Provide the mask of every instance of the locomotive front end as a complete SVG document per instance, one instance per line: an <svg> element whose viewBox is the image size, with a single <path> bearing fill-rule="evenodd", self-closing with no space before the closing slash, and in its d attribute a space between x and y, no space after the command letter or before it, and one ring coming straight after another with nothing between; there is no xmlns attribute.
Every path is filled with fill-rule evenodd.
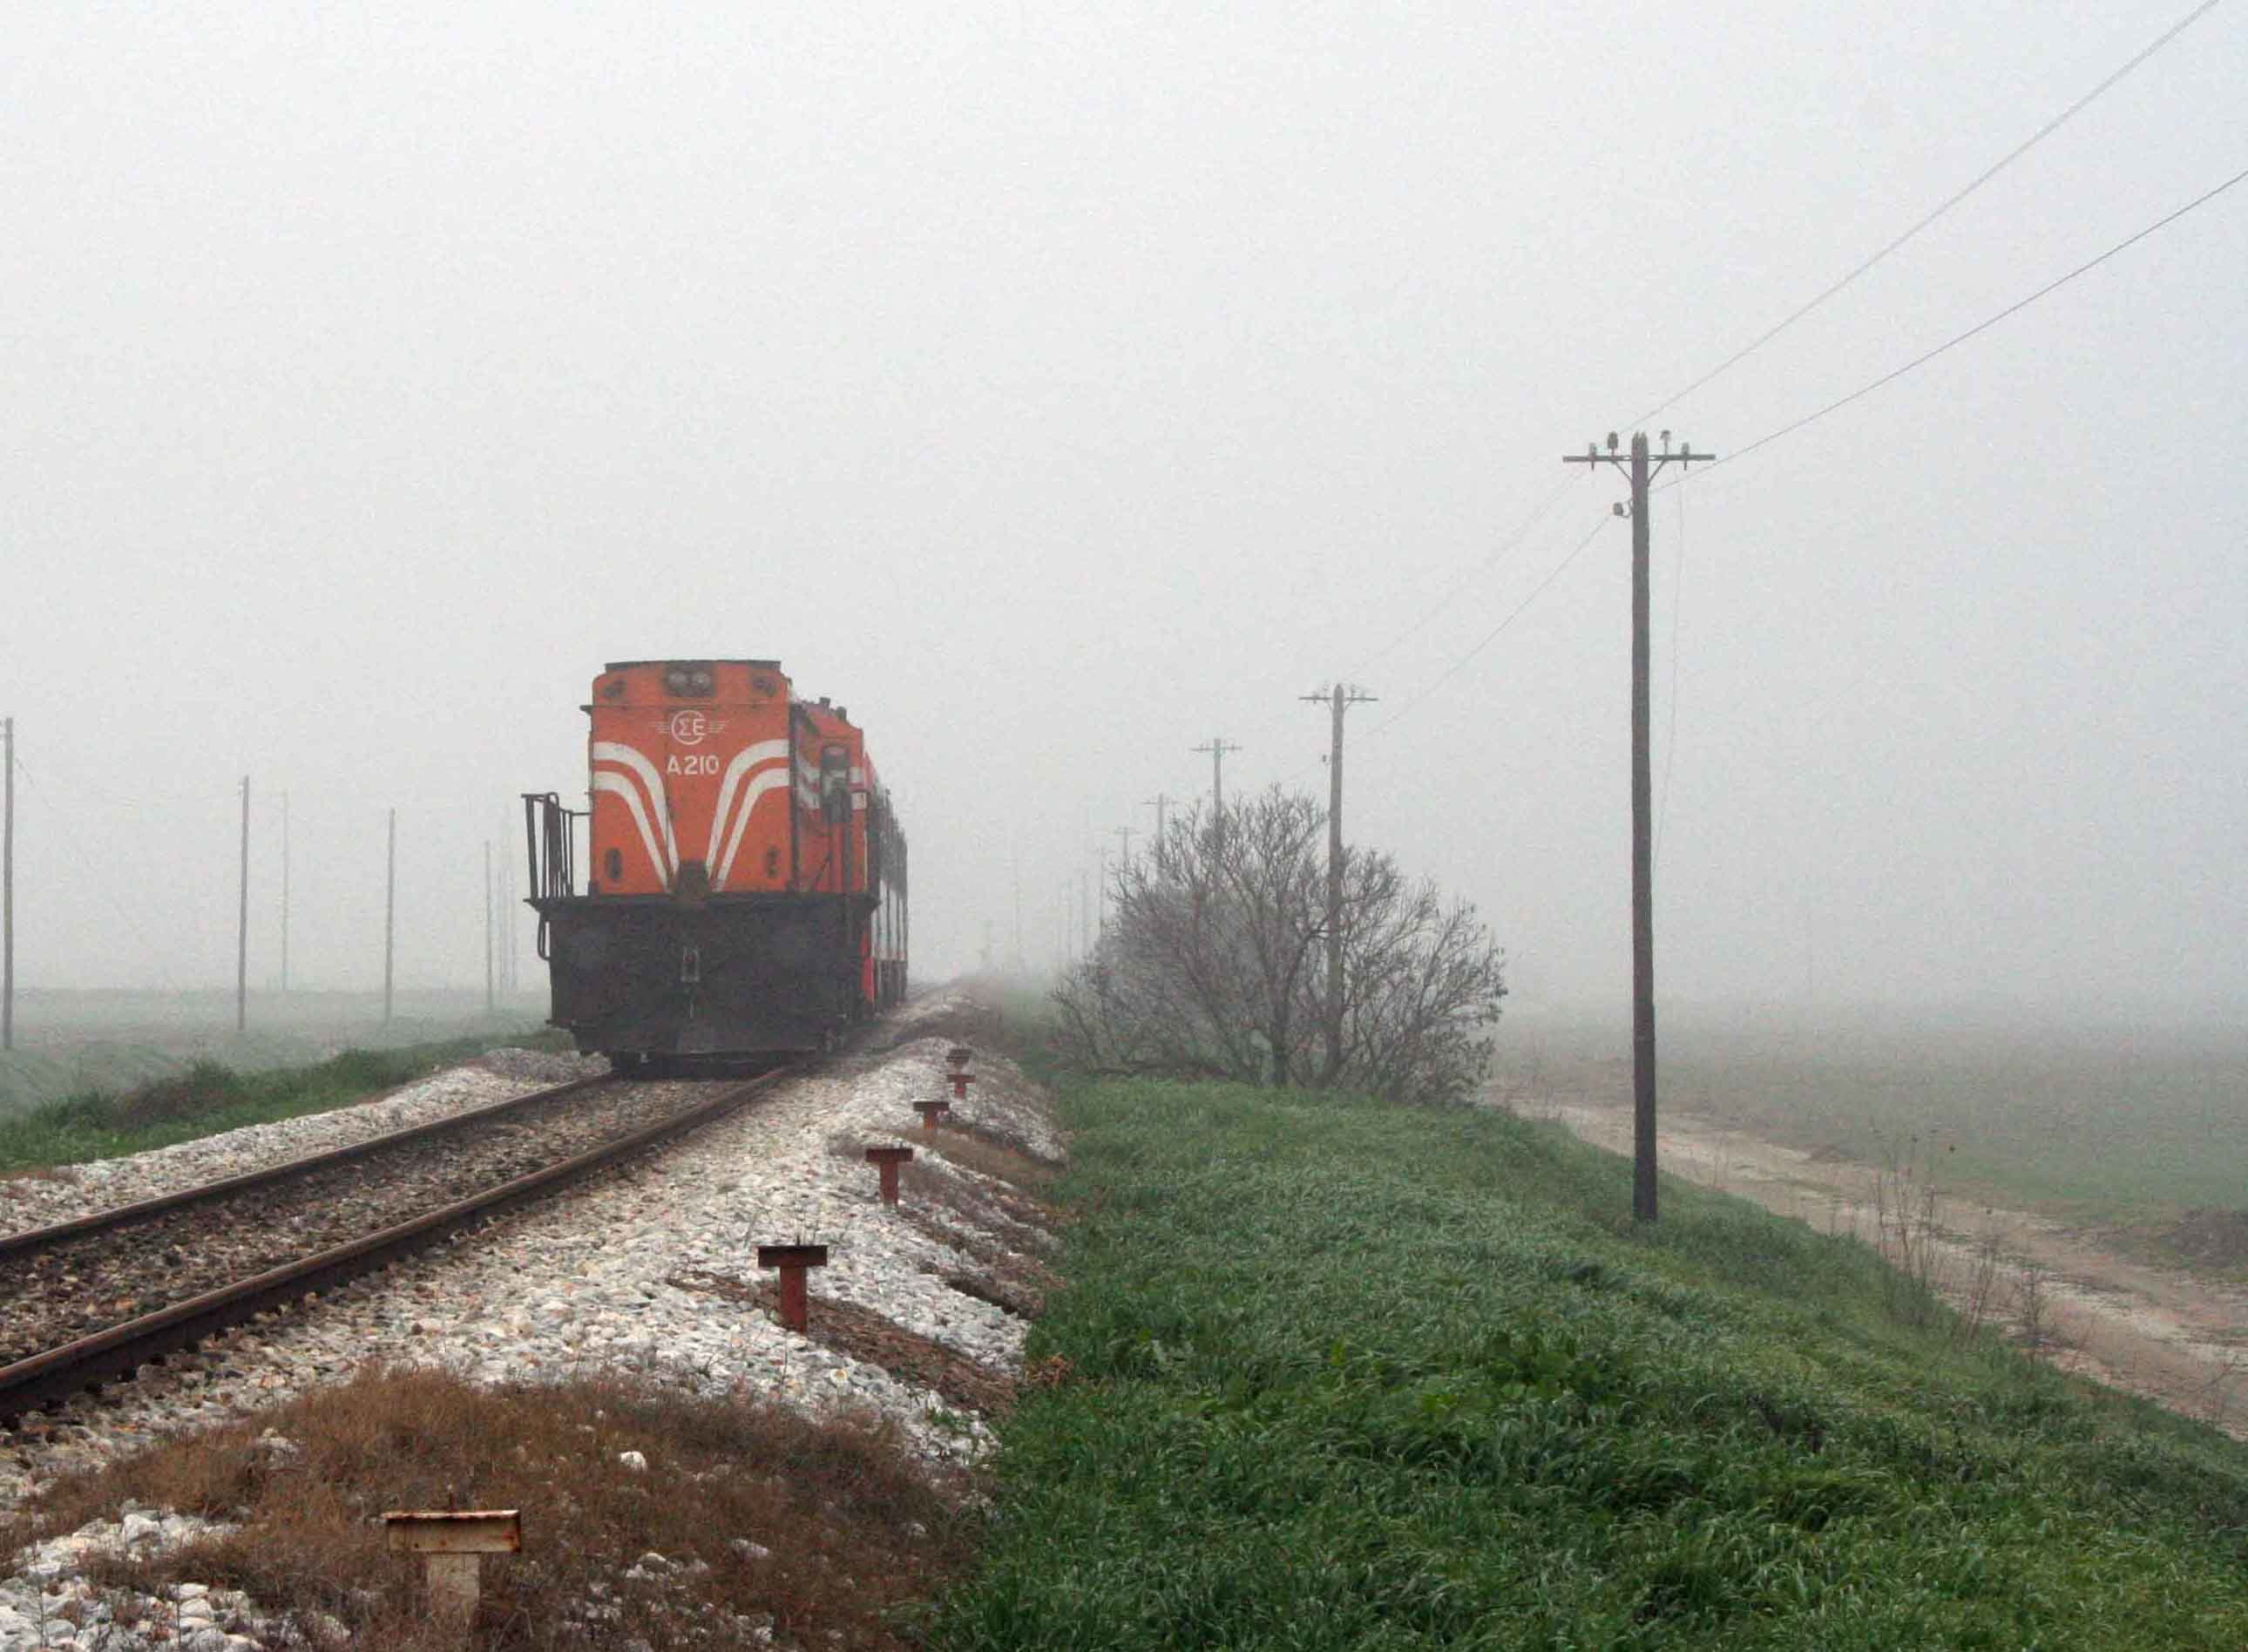
<svg viewBox="0 0 2248 1652"><path fill-rule="evenodd" d="M866 858L866 804L834 777L837 713L799 704L776 661L636 661L609 665L593 684L586 811L569 811L551 795L528 798L534 897L552 986L552 1023L570 1029L580 1050L605 1052L622 1068L826 1048L865 1012L870 943L882 926L866 879L846 871ZM586 849L583 893L576 889L575 826L583 820Z"/></svg>

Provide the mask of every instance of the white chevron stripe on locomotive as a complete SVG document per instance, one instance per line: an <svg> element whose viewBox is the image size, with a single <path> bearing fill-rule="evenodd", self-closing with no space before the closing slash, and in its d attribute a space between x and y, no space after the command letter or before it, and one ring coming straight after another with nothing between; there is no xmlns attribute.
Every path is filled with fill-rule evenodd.
<svg viewBox="0 0 2248 1652"><path fill-rule="evenodd" d="M667 889L673 882L670 868L662 855L641 794L631 778L614 771L597 771L593 774L591 788L594 793L608 792L623 799L636 826L650 862Z"/></svg>
<svg viewBox="0 0 2248 1652"><path fill-rule="evenodd" d="M714 890L723 890L726 884L745 827L757 801L767 792L786 785L786 777L784 770L768 769L754 778L745 791L711 886Z"/></svg>
<svg viewBox="0 0 2248 1652"><path fill-rule="evenodd" d="M785 784L785 771L775 771L757 774L742 795L737 810L735 806L736 793L744 778L770 764L785 764L791 744L784 738L755 743L734 755L723 776L705 860L706 867L714 867L710 886L715 890L723 890L744 831L758 799L777 785Z"/></svg>
<svg viewBox="0 0 2248 1652"><path fill-rule="evenodd" d="M774 739L757 743L744 748L730 759L722 778L716 806L712 818L709 846L705 856L706 866L718 866L730 819L730 812L738 786L750 770L786 757L789 747L785 739Z"/></svg>
<svg viewBox="0 0 2248 1652"><path fill-rule="evenodd" d="M649 851L650 859L668 886L673 881L678 860L677 847L665 790L653 763L637 749L615 742L593 742L590 751L596 771L593 790L615 792L627 799ZM597 766L605 762L620 765L639 781L646 799L645 810L622 784L604 785ZM661 853L657 849L659 826Z"/></svg>

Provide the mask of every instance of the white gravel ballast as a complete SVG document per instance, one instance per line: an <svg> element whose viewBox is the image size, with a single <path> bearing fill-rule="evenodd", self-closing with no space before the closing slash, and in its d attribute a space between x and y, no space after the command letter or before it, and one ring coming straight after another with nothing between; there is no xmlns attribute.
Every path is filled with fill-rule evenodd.
<svg viewBox="0 0 2248 1652"><path fill-rule="evenodd" d="M968 1166L922 1153L968 1196L908 1212L883 1206L863 1146L925 1142L912 1103L944 1097L948 1037L914 1035L972 1007L962 995L943 992L919 999L879 1031L894 1047L834 1059L812 1076L780 1078L737 1114L657 1153L271 1321L234 1333L202 1358L180 1361L0 1444L0 1510L46 1477L138 1449L157 1435L220 1422L341 1378L371 1361L443 1365L482 1383L549 1380L620 1368L709 1392L744 1385L807 1410L873 1407L898 1422L916 1449L938 1460L972 1457L989 1440L982 1423L925 1390L781 1326L764 1307L707 1285L757 1286L757 1245L812 1241L829 1246L829 1265L812 1276L815 1335L820 1296L843 1301L946 1347L998 1377L1018 1372L1026 1321L945 1283L976 1265L928 1230L952 1232L981 1252L1040 1259L1046 1236L997 1211L998 1189ZM1041 1094L996 1052L977 1051L973 1088L953 1107L960 1124L1058 1160L1061 1146ZM26 1607L66 1587L50 1545L0 1569L0 1652L96 1642L24 1639ZM570 1075L507 1078L479 1066L440 1075L382 1102L388 1129L415 1108L482 1104ZM298 1155L353 1136L326 1137L321 1122L353 1130L374 1107L230 1133L227 1169ZM73 1191L102 1189L101 1205L159 1190L181 1164L177 1148L142 1157L167 1161L161 1169L87 1168ZM172 1186L225 1173L200 1155ZM106 1646L148 1645L112 1623ZM235 1637L236 1652L262 1642Z"/></svg>

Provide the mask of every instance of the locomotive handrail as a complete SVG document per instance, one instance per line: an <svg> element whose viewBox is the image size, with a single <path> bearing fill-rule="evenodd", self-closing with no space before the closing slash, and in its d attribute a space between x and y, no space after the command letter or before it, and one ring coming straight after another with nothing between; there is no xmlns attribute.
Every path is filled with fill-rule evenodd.
<svg viewBox="0 0 2248 1652"><path fill-rule="evenodd" d="M575 894L574 849L574 821L586 817L586 812L567 809L555 792L522 794L524 805L529 881L533 900L569 898Z"/></svg>

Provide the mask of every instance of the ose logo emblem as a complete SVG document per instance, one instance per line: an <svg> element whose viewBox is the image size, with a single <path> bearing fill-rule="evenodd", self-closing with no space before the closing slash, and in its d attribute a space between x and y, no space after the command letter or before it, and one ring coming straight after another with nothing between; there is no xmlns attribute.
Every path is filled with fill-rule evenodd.
<svg viewBox="0 0 2248 1652"><path fill-rule="evenodd" d="M669 721L670 737L678 744L690 746L699 744L711 730L706 714L699 710L683 709L674 713Z"/></svg>

